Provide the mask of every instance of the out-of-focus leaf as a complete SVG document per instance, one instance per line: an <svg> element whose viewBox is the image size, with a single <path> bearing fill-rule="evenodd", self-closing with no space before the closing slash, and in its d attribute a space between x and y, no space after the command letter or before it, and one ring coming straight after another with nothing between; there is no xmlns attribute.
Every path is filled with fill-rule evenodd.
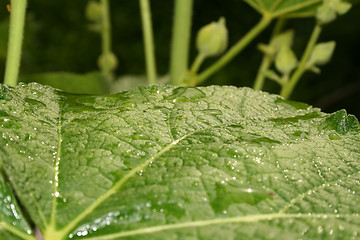
<svg viewBox="0 0 360 240"><path fill-rule="evenodd" d="M310 17L315 16L318 7L323 4L323 0L243 0L246 2L256 10L261 13L262 12L270 12L276 15L281 15L284 17ZM339 1L337 4L337 8L339 12L346 12L349 8L349 3L354 4L360 2L356 0L352 0L346 1L342 0L342 2Z"/></svg>
<svg viewBox="0 0 360 240"><path fill-rule="evenodd" d="M322 0L290 0L292 1L286 0L282 1L274 0L244 0L259 12L266 12L278 15L297 17L309 16L313 16L317 7L322 3Z"/></svg>
<svg viewBox="0 0 360 240"><path fill-rule="evenodd" d="M108 83L101 73L96 72L84 74L79 74L63 72L55 72L53 73L46 73L30 75L25 76L21 76L19 82L29 83L32 82L36 82L41 84L50 86L64 91L69 93L84 94L102 94L107 93L109 88Z"/></svg>
<svg viewBox="0 0 360 240"><path fill-rule="evenodd" d="M111 84L110 91L110 93L117 93L121 91L129 90L129 89L141 86L146 86L149 84L145 75L126 75L120 77L115 81ZM169 75L165 75L157 79L157 84L162 85L170 84L169 83Z"/></svg>

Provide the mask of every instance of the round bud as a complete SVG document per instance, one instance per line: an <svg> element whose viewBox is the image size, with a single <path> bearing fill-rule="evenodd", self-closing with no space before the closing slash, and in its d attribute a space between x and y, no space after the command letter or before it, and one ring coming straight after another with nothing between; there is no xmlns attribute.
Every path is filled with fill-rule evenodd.
<svg viewBox="0 0 360 240"><path fill-rule="evenodd" d="M224 52L227 47L228 41L228 31L225 24L225 20L222 16L218 22L213 22L201 28L198 33L196 41L198 51L205 57L214 56L218 55Z"/></svg>

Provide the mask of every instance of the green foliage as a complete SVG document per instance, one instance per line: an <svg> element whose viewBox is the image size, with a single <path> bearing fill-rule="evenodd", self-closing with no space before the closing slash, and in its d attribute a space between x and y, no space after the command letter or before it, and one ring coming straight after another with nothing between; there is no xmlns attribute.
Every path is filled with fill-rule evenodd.
<svg viewBox="0 0 360 240"><path fill-rule="evenodd" d="M98 96L69 94L38 84L20 85L15 88L2 85L0 95L0 137L1 149L0 156L4 170L29 218L43 233L46 240L79 239L232 239L240 236L245 239L354 239L359 235L360 214L358 183L360 179L359 122L352 116L343 111L330 115L304 104L285 100L278 96L243 88L213 86L200 88L164 87L153 86L136 88L112 95ZM16 232L2 229L12 234Z"/></svg>
<svg viewBox="0 0 360 240"><path fill-rule="evenodd" d="M0 239L6 239L10 240L15 239L30 239L32 238L26 235L33 233L30 227L23 216L22 211L17 204L16 199L9 184L5 182L2 175L0 175Z"/></svg>
<svg viewBox="0 0 360 240"><path fill-rule="evenodd" d="M80 74L61 72L57 72L55 73L46 73L30 75L27 75L20 77L20 82L28 83L33 82L37 82L41 84L47 85L70 93L87 94L104 94L109 91L109 87L106 78L98 72L84 74Z"/></svg>

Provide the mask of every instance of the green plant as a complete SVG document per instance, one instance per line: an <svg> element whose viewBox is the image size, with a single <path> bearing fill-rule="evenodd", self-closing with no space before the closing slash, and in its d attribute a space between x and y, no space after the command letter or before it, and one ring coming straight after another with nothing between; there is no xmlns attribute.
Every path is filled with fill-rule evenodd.
<svg viewBox="0 0 360 240"><path fill-rule="evenodd" d="M354 239L358 238L360 222L359 211L360 129L358 119L342 110L332 114L326 114L306 104L286 100L282 97L246 88L212 86L208 87L192 87L202 82L225 65L248 45L274 18L279 18L269 44L259 46L264 56L255 84L255 89L261 89L265 77L278 82L282 87L281 94L287 98L303 73L308 70L319 72L318 66L326 63L330 58L335 46L334 42L316 43L323 25L349 9L350 5L339 0L312 0L280 1L250 0L246 1L262 15L260 22L227 51L227 31L224 18L201 29L197 38L198 55L189 69L188 60L192 0L176 0L170 80L174 86L158 86L138 87L111 95L87 95L66 93L38 83L16 85L26 0L12 0L10 39L14 39L9 47L8 59L5 83L0 89L0 157L3 173L0 178L0 239L34 239L33 230L38 229L46 240L77 239L298 239ZM75 82L70 88L82 87L89 79L105 89L114 85L117 60L111 50L108 0L99 2L90 1L86 11L92 29L101 33L103 49L98 63L102 74L94 73L85 77L72 74L38 76L34 77L51 84L54 79L60 79L68 84ZM299 62L292 50L293 31L282 31L286 17L313 16L317 18L313 33ZM157 82L149 0L139 0L142 12L148 83ZM225 51L224 55L204 70L199 72L207 57L218 56ZM273 62L277 71L269 69Z"/></svg>

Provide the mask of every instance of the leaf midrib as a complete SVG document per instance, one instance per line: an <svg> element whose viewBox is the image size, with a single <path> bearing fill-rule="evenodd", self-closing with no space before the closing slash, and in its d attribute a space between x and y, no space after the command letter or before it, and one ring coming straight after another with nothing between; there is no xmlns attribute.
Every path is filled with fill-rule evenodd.
<svg viewBox="0 0 360 240"><path fill-rule="evenodd" d="M242 119L236 119L236 121L232 121L224 123L218 124L193 131L191 131L180 138L171 142L154 155L150 157L142 163L137 166L127 173L124 177L119 180L109 189L95 201L64 227L57 231L62 240L68 233L75 228L77 224L81 221L87 216L95 209L112 195L116 193L124 184L129 179L133 176L139 171L146 167L150 162L152 162L171 149L181 141L186 138L198 132L204 131L210 129L218 127L222 127L243 121L243 117ZM279 213L263 215L252 215L255 216L280 216L284 215L284 213L279 212ZM200 223L204 222L208 222L217 221L216 219L214 220L199 221ZM235 223L239 218L245 218L243 217L236 217L229 220L234 219ZM174 226L184 226L181 224L174 224ZM153 227L149 229L157 229L157 227ZM130 232L136 232L141 230L135 230ZM208 223L212 225L217 223ZM60 128L60 136L61 134L61 126ZM168 227L164 227L166 231ZM103 239L101 238L93 238L96 239ZM59 124L61 119L59 117ZM299 194L295 197L298 198ZM247 220L240 220L243 221L249 221ZM175 227L178 228L184 228L182 227ZM61 141L60 143L60 149L61 147ZM192 225L195 222L191 222ZM285 214L287 216L290 214ZM50 226L55 226L54 224ZM155 231L160 231L159 229ZM54 230L57 228L53 228ZM122 232L125 234L126 232Z"/></svg>
<svg viewBox="0 0 360 240"><path fill-rule="evenodd" d="M61 127L62 121L62 112L64 104L63 100L59 105L59 114L58 119L59 117L57 128L57 151L55 161L55 163L53 167L54 174L53 175L53 182L52 203L52 207L50 219L50 225L51 225L53 229L55 229L56 223L57 200L58 196L55 194L59 194L58 191L59 182L58 178L59 172L59 166L61 158L62 138L62 125Z"/></svg>
<svg viewBox="0 0 360 240"><path fill-rule="evenodd" d="M238 120L225 123L215 125L193 131L191 131L178 139L173 141L167 145L157 153L146 160L141 164L134 168L130 171L122 178L117 182L109 189L94 202L88 207L84 210L75 218L73 220L60 230L58 231L59 235L64 237L66 235L72 230L76 227L76 225L88 215L97 207L106 200L112 195L116 193L119 189L125 182L139 171L146 167L150 162L152 162L168 151L184 139L198 132L213 128L227 126L241 121L244 119L236 119Z"/></svg>
<svg viewBox="0 0 360 240"><path fill-rule="evenodd" d="M117 182L110 189L106 191L106 193L102 195L94 202L88 207L84 210L75 218L62 229L59 231L59 235L64 236L69 233L72 229L76 227L76 225L88 215L97 207L106 200L112 195L116 193L119 189L125 182L139 171L146 167L149 163L160 157L163 154L169 150L179 142L185 138L195 133L197 131L195 131L185 135L177 140L173 141L161 150L156 154L150 157L145 161L141 164L140 164L135 168L134 168L127 174Z"/></svg>

